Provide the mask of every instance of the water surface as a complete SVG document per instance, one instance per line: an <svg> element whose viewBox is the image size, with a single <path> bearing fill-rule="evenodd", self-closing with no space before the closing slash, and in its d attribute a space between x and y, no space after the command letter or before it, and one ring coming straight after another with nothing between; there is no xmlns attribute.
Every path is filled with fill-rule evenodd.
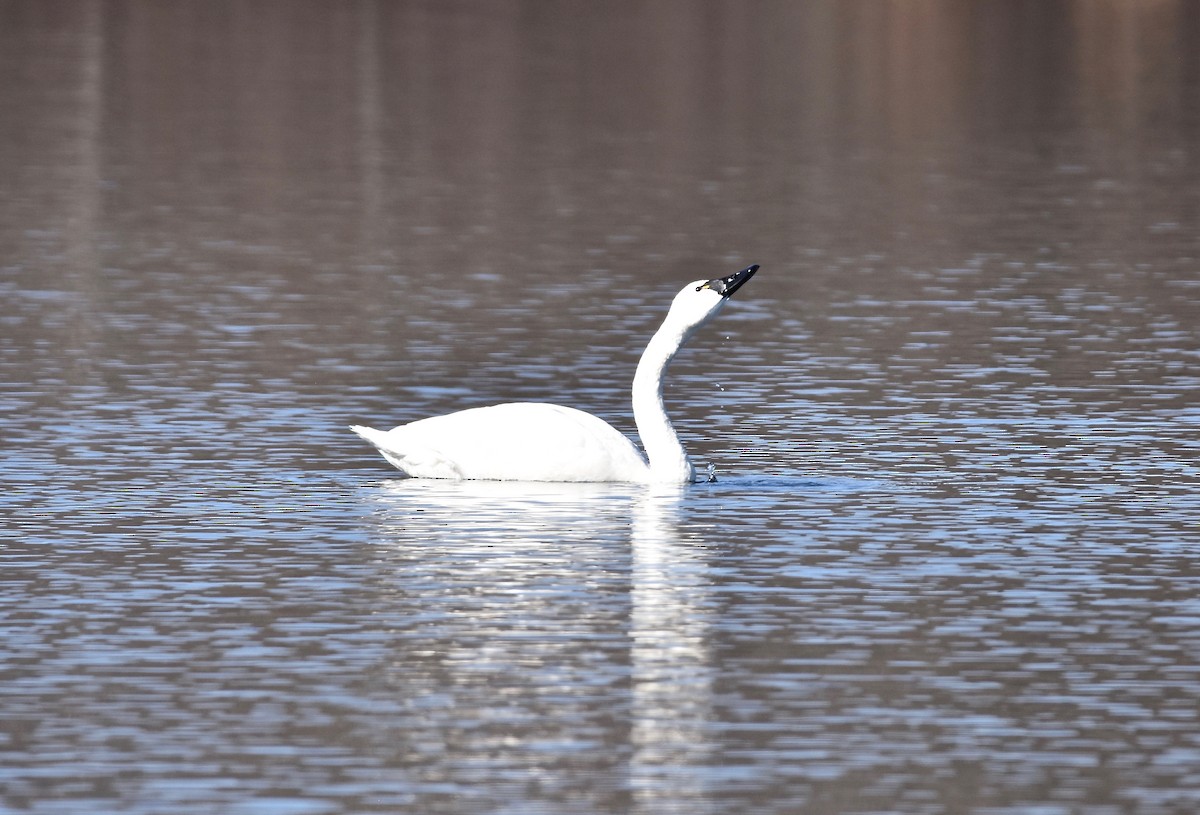
<svg viewBox="0 0 1200 815"><path fill-rule="evenodd" d="M373 3L112 3L0 2L0 509L0 811L40 813L763 813L1184 814L1200 809L1200 408L1200 222L1199 16L1194 3L569 5ZM354 422L383 426L499 400L548 400L588 410L633 433L627 387L642 346L681 284L757 263L764 267L672 367L667 406L698 465L714 464L718 481L676 489L404 481L345 427Z"/></svg>

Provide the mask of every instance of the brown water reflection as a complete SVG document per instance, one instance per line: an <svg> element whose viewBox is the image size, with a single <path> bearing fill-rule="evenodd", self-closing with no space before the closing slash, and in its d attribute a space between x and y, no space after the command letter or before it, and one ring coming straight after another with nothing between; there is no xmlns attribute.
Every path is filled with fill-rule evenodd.
<svg viewBox="0 0 1200 815"><path fill-rule="evenodd" d="M1200 5L1192 2L612 3L0 2L0 508L0 807L17 812L615 812L1194 813L1200 800L1200 610L1196 609L1200 359ZM639 351L680 282L753 263L764 271L673 366L667 404L696 460L717 465L720 481L665 496L597 485L571 488L401 483L344 426L391 423L503 399L559 400L631 428L627 386Z"/></svg>

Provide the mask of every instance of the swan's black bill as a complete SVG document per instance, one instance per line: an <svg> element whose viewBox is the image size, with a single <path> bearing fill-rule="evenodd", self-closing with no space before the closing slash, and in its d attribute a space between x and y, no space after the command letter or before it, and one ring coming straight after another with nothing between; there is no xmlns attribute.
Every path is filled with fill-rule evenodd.
<svg viewBox="0 0 1200 815"><path fill-rule="evenodd" d="M709 288L726 298L731 296L754 275L759 268L759 264L754 264L740 271L725 277L711 280L704 284L703 288Z"/></svg>

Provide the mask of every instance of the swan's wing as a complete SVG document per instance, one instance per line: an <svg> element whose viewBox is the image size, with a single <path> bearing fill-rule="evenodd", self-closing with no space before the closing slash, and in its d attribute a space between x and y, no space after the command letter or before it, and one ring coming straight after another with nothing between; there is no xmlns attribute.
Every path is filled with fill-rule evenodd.
<svg viewBox="0 0 1200 815"><path fill-rule="evenodd" d="M424 419L383 432L364 428L352 428L376 447L387 460L413 477L546 481L645 481L649 470L636 447L623 435L595 416L571 408L539 403L509 403Z"/></svg>

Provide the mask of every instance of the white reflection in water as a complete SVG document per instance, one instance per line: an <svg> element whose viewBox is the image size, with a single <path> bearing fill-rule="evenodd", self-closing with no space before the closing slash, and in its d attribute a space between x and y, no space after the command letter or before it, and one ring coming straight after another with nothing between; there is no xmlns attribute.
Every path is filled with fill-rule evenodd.
<svg viewBox="0 0 1200 815"><path fill-rule="evenodd" d="M679 531L682 490L648 492L634 505L631 632L633 687L632 738L634 749L631 772L634 797L638 812L711 811L702 770L710 766L715 752L709 738L712 701L713 672L710 633L712 627L708 567L704 549L696 542L683 539Z"/></svg>
<svg viewBox="0 0 1200 815"><path fill-rule="evenodd" d="M451 706L414 700L430 718L420 728L437 737L453 732L458 740L445 746L443 760L427 771L444 783L465 783L454 768L504 746L506 767L492 767L507 776L516 769L543 783L563 752L601 752L615 759L604 770L631 794L634 812L710 811L706 775L716 751L708 738L713 684L710 583L704 546L679 532L687 487L645 488L616 485L394 480L371 492L378 506L380 540L397 566L395 587L426 621L405 640L411 651L396 658L397 685L426 699L454 696ZM419 659L437 661L437 669L422 668Z"/></svg>

